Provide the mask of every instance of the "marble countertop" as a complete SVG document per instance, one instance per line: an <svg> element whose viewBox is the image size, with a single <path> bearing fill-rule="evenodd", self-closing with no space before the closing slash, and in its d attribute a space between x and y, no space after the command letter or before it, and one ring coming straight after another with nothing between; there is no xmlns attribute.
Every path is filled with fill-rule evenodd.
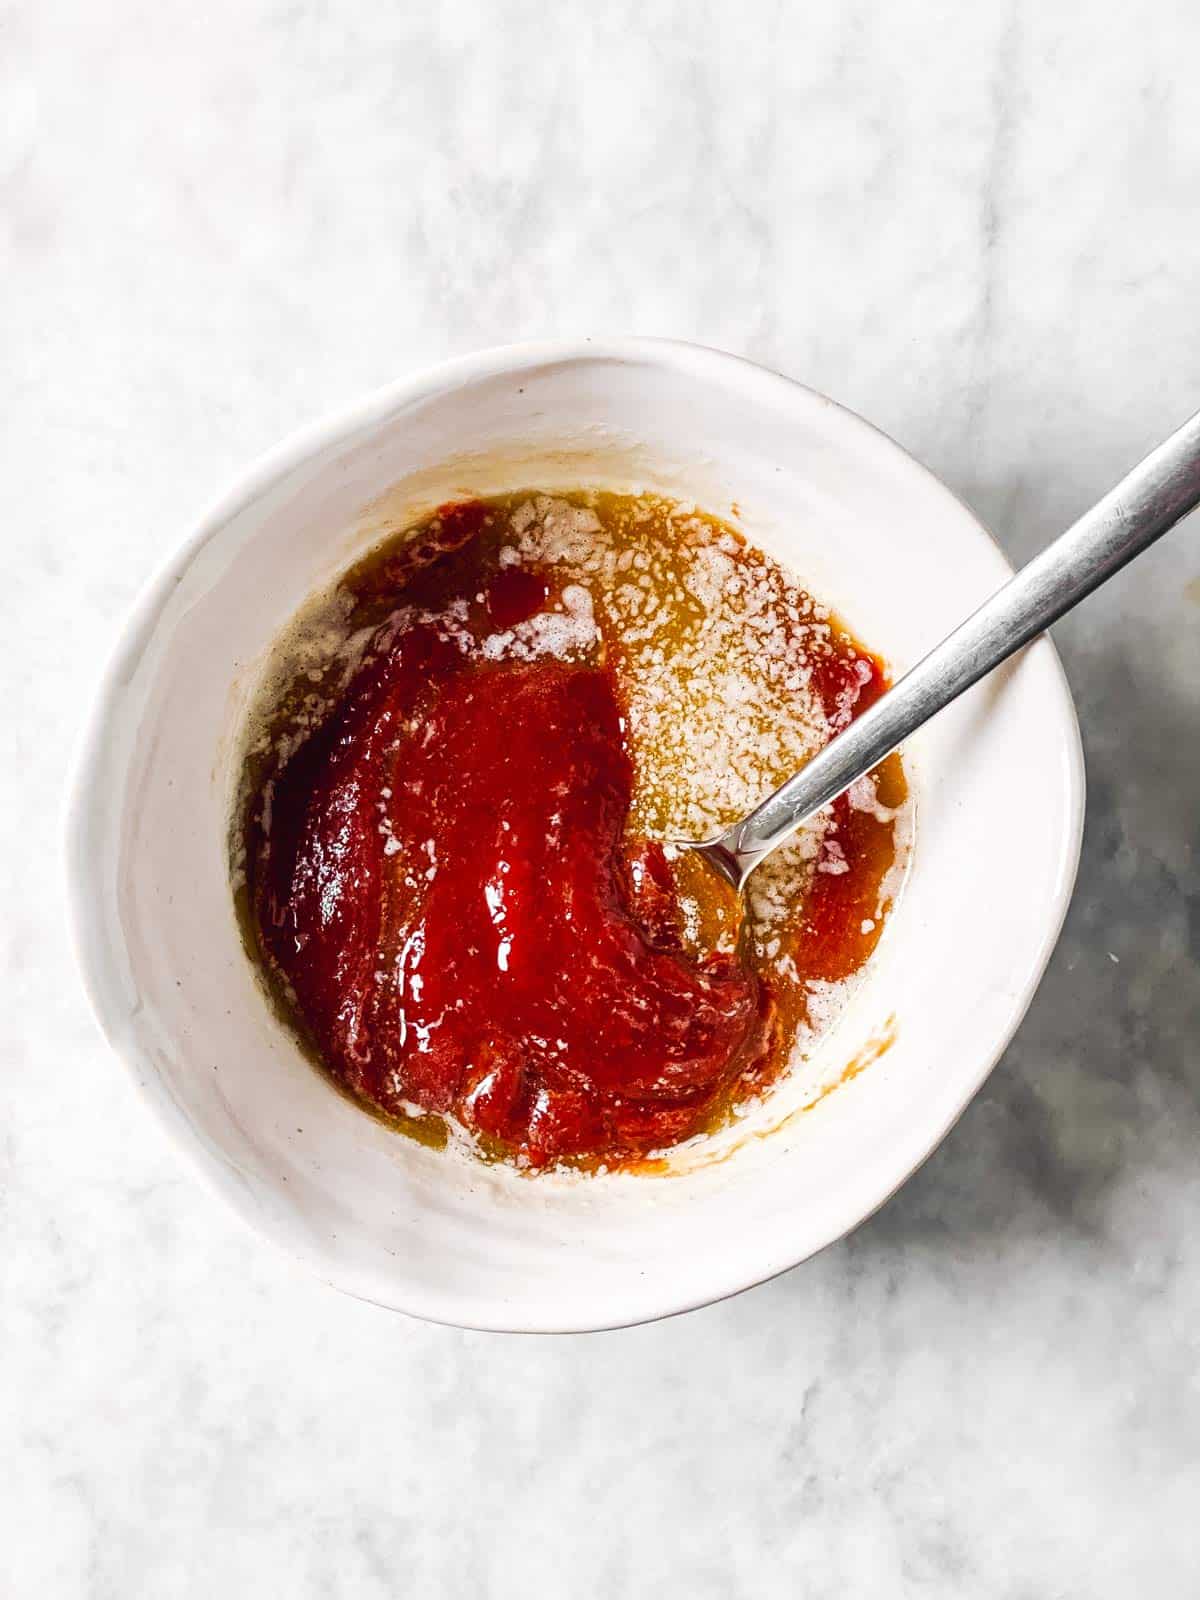
<svg viewBox="0 0 1200 1600"><path fill-rule="evenodd" d="M1200 49L1200 13L1184 0L1139 9L1082 0L799 5L452 1L394 7L221 0L203 7L18 0L0 20L0 314L4 663L4 1195L0 1591L17 1597L528 1595L1053 1597L1195 1594L1200 1563L1200 737L1200 529L1185 526L1056 632L1083 723L1091 796L1078 891L1049 974L1014 1045L941 1150L869 1225L803 1268L729 1303L634 1332L556 1339L488 1337L421 1325L337 1297L252 1238L179 1164L93 1029L67 947L56 858L63 773L82 708L129 599L196 511L245 462L292 428L413 366L493 342L576 332L656 332L721 345L783 369L865 413L932 466L983 515L1015 558L1032 552L1200 402L1200 127L1188 67Z"/></svg>

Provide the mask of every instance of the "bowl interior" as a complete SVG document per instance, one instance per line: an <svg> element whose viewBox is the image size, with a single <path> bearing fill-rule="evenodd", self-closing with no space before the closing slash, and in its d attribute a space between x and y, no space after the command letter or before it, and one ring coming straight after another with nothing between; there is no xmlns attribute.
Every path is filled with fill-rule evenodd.
<svg viewBox="0 0 1200 1600"><path fill-rule="evenodd" d="M890 441L827 400L750 364L688 347L636 342L623 345L516 349L472 358L397 387L276 451L215 508L143 598L106 677L81 760L68 831L75 920L84 971L101 1022L156 1107L210 1177L253 1224L341 1288L392 1307L469 1326L567 1330L627 1323L685 1308L742 1288L801 1260L867 1216L933 1148L985 1076L1027 1005L1060 925L1077 860L1082 795L1078 738L1068 693L1051 646L1044 641L942 714L905 751L918 822L909 880L855 1001L822 1047L824 1073L873 1054L873 1041L893 1041L866 1070L800 1115L798 1087L783 1086L750 1133L684 1156L669 1177L526 1177L408 1142L347 1103L307 1064L269 1010L239 942L227 877L226 830L242 720L272 641L302 603L386 532L455 495L586 484L662 490L738 522L901 672L1004 580L1009 568L970 512Z"/></svg>

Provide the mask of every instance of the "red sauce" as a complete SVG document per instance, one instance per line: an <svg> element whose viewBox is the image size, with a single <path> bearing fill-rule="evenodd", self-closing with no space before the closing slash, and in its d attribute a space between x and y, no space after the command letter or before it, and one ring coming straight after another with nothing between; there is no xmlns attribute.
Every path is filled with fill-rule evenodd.
<svg viewBox="0 0 1200 1600"><path fill-rule="evenodd" d="M852 931L874 927L879 884L871 873L854 869L878 847L881 824L869 813L853 808L846 794L838 797L830 806L833 822L823 849L827 852L836 849L847 870L834 874L822 870L815 873L805 899L803 937L797 957L802 972L826 982L837 982L850 976L862 965L862 952ZM887 686L881 662L861 652L852 661L834 653L814 664L812 677L835 735L879 698Z"/></svg>
<svg viewBox="0 0 1200 1600"><path fill-rule="evenodd" d="M465 651L436 621L386 626L332 711L270 779L248 835L249 888L260 946L331 1074L361 1099L399 1116L418 1111L455 1116L488 1147L539 1168L562 1160L625 1162L690 1136L780 1062L783 1022L770 981L744 955L702 953L684 939L676 881L659 845L627 837L634 773L626 741L619 680L610 666L554 659L487 661ZM879 872L815 872L794 954L798 976L838 980L861 963L864 945L856 931L875 910ZM543 574L513 563L470 566L431 579L436 592L469 596L476 633L512 628L544 607L552 589ZM481 527L478 504L442 508L436 552L417 543L380 564L358 586L358 599L393 595L438 554L461 549ZM878 695L884 682L880 665L860 651L835 652L814 664L814 683L835 730ZM879 853L879 823L841 800L827 846L855 866Z"/></svg>
<svg viewBox="0 0 1200 1600"><path fill-rule="evenodd" d="M683 952L672 881L658 845L627 853L622 844L633 782L615 686L608 672L549 660L472 667L428 625L407 633L361 679L341 709L283 770L273 791L271 835L255 888L260 925L329 1066L356 1093L380 1105L446 1111L537 1165L599 1151L634 1153L672 1142L700 1124L715 1097L766 1044L768 1001L756 979L731 956L694 960ZM402 862L421 862L420 885L398 883ZM506 605L516 593L511 570L500 574ZM404 731L419 716L419 734Z"/></svg>
<svg viewBox="0 0 1200 1600"><path fill-rule="evenodd" d="M485 600L488 617L491 623L501 629L510 628L534 614L542 607L549 595L549 586L541 576L525 568L511 565L500 569L493 577L486 590Z"/></svg>

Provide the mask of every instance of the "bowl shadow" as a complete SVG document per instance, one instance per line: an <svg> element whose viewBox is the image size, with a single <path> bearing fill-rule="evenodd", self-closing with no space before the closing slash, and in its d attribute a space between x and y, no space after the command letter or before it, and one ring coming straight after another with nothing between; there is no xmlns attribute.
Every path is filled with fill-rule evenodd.
<svg viewBox="0 0 1200 1600"><path fill-rule="evenodd" d="M943 1144L882 1209L838 1248L858 1255L936 1241L962 1248L1012 1235L1064 1233L1091 1240L1105 1233L1115 1192L1149 1170L1182 1163L1193 1173L1200 1164L1200 741L1188 683L1170 675L1164 655L1088 627L1086 614L1063 625L1055 635L1076 693L1089 779L1085 831L1076 889L1058 946L1028 1013L1000 1063Z"/></svg>

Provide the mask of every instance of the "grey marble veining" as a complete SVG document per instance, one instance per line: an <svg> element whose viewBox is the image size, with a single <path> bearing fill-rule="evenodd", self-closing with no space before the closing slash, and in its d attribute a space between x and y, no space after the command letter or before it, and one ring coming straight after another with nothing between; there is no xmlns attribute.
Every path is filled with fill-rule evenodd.
<svg viewBox="0 0 1200 1600"><path fill-rule="evenodd" d="M940 472L1024 558L1200 402L1200 132L1191 80L1200 20L1191 4L898 4L420 3L399 7L222 1L199 8L20 0L0 11L0 524L4 562L3 998L2 1593L61 1597L670 1595L689 1596L1188 1596L1200 1586L1200 737L1200 531L1186 525L1056 632L1081 713L1091 795L1078 891L1050 971L1010 1052L939 1152L873 1221L805 1267L734 1302L635 1332L556 1340L486 1337L421 1326L336 1297L255 1242L192 1180L140 1108L87 1018L64 933L56 854L61 783L81 707L128 600L192 515L242 463L294 426L419 363L489 343L549 333L637 331L694 338L763 359L862 410Z"/></svg>

